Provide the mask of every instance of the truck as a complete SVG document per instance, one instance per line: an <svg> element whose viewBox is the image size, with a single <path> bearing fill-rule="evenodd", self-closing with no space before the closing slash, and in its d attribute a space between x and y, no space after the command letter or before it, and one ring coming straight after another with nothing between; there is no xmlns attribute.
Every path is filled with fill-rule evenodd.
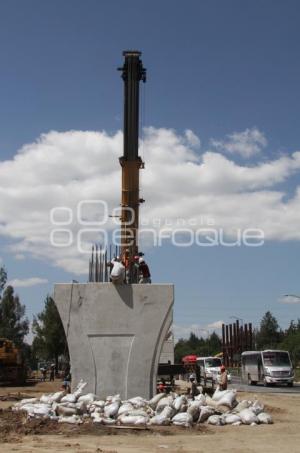
<svg viewBox="0 0 300 453"><path fill-rule="evenodd" d="M25 382L26 378L26 368L25 368L20 349L16 347L12 341L8 339L4 338L0 338L0 383L6 383L21 384Z"/></svg>
<svg viewBox="0 0 300 453"><path fill-rule="evenodd" d="M264 350L262 351L246 351L241 354L242 378L243 382L249 385L254 385L258 383L263 383L265 387L274 384L285 384L290 387L292 387L294 382L294 372L289 353L288 351L280 350Z"/></svg>

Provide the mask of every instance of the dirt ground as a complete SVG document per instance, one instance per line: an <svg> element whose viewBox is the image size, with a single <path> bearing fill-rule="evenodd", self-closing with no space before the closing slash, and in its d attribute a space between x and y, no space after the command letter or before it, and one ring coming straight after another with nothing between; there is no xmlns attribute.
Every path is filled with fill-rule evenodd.
<svg viewBox="0 0 300 453"><path fill-rule="evenodd" d="M25 417L21 414L13 413L7 409L14 403L14 399L22 397L31 397L57 390L62 384L58 381L54 383L39 383L35 386L19 387L0 387L0 452L16 452L31 453L38 452L115 453L147 453L152 452L193 453L213 453L217 452L244 453L298 453L300 449L300 431L299 427L300 409L300 396L296 395L260 394L256 396L267 406L266 408L272 415L274 419L274 425L244 426L228 426L216 427L205 424L189 429L172 426L168 427L156 427L152 429L124 429L87 424L79 426L66 425L42 420L34 420L29 423L25 423ZM256 394L238 393L238 399L254 399Z"/></svg>

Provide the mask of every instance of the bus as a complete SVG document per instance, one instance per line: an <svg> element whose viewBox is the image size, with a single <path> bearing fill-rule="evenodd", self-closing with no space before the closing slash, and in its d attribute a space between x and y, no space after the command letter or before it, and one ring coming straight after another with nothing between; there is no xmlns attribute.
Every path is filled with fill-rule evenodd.
<svg viewBox="0 0 300 453"><path fill-rule="evenodd" d="M294 378L294 372L288 351L276 350L265 350L263 351L246 351L241 354L242 378L243 382L249 385L254 385L258 383L262 383L266 386L274 384L286 384L291 387L293 386Z"/></svg>

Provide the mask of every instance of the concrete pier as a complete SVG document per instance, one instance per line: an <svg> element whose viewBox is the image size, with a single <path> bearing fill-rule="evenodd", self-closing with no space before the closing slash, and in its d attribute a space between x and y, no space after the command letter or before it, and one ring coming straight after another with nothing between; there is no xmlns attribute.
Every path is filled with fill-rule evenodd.
<svg viewBox="0 0 300 453"><path fill-rule="evenodd" d="M62 320L67 337L71 363L72 380L73 386L81 379L85 380L88 384L85 391L96 393L101 398L118 393L125 399L138 395L148 399L156 393L156 376L159 358L163 343L172 323L173 313L174 291L173 285L167 284L147 284L115 285L111 283L89 283L85 284L55 284L54 298Z"/></svg>

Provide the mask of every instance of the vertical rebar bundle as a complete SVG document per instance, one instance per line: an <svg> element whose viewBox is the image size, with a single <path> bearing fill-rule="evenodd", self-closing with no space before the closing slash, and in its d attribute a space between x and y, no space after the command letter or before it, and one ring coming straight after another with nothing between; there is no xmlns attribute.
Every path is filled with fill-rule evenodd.
<svg viewBox="0 0 300 453"><path fill-rule="evenodd" d="M238 320L233 324L228 325L222 324L222 345L223 359L225 366L233 367L238 365L240 361L240 356L243 351L252 350L253 348L252 327L252 323L245 324L240 327L239 322Z"/></svg>

